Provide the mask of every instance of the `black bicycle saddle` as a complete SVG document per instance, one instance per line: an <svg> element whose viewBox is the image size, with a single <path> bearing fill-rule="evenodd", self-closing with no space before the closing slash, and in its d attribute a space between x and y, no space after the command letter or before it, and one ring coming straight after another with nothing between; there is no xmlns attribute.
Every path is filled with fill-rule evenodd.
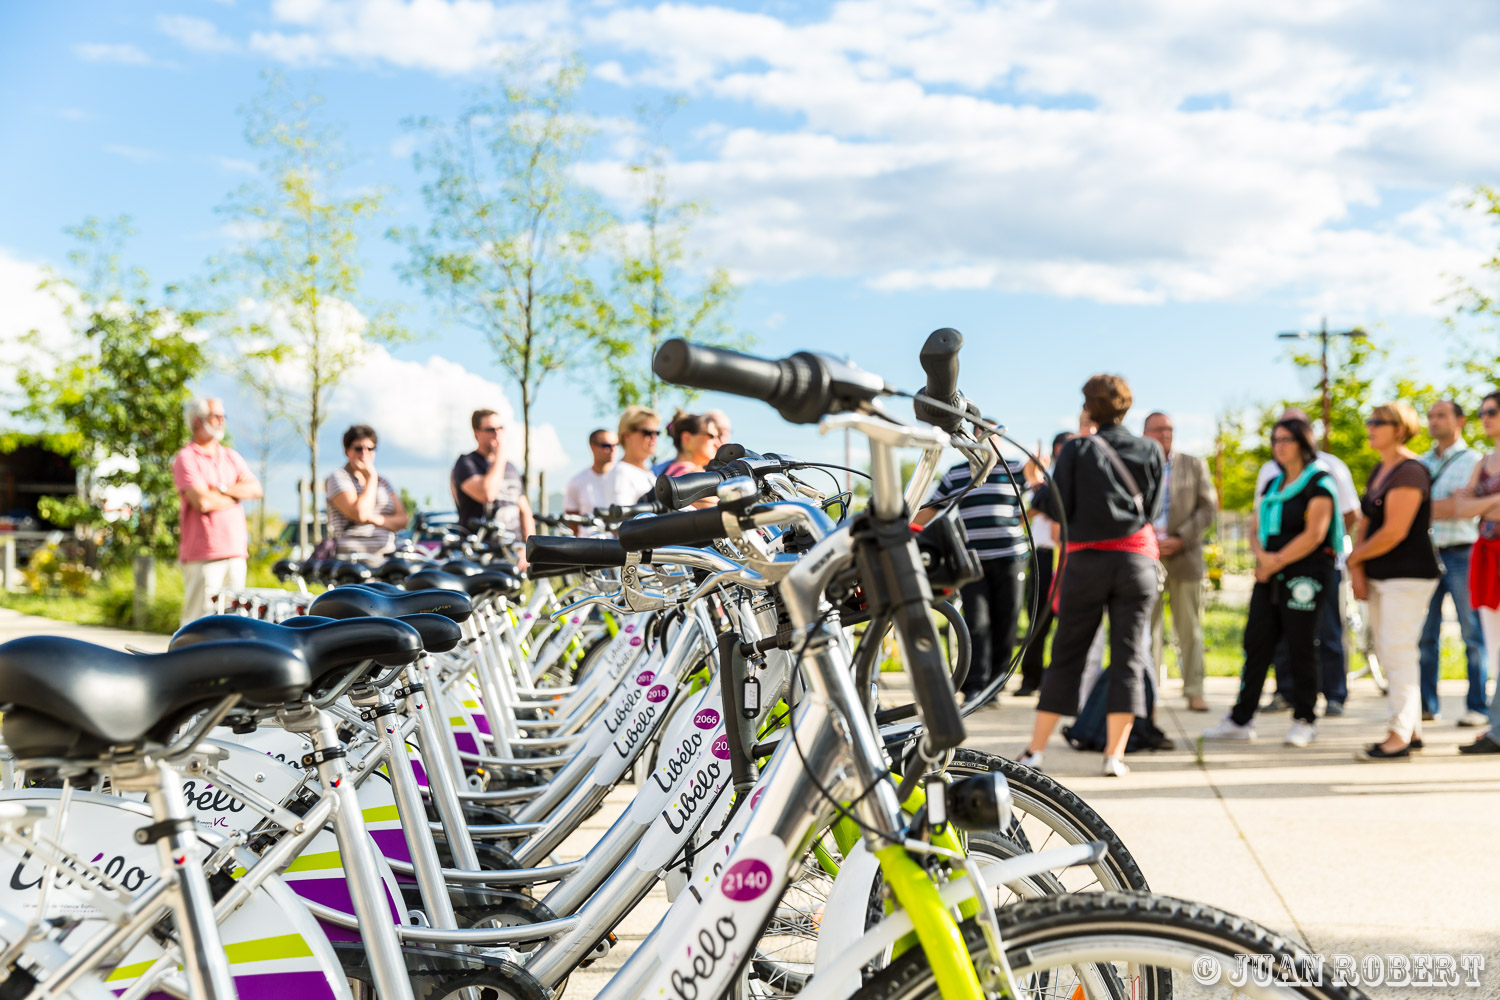
<svg viewBox="0 0 1500 1000"><path fill-rule="evenodd" d="M253 706L270 707L296 699L312 680L309 665L298 651L283 644L241 640L210 642L152 655L133 654L64 637L29 636L0 645L0 703L5 741L17 757L93 758L111 746L135 745L149 738L163 742L193 714L234 693Z"/></svg>
<svg viewBox="0 0 1500 1000"><path fill-rule="evenodd" d="M397 595L387 595L356 586L333 589L317 597L308 608L308 613L335 618L376 617L393 618L415 613L437 613L456 621L464 621L472 614L472 606L466 595L445 590L424 590Z"/></svg>

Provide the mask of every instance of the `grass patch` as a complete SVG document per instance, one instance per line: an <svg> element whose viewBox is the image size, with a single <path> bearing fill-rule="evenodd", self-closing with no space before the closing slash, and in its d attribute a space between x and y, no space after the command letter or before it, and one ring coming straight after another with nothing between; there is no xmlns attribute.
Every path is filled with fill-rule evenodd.
<svg viewBox="0 0 1500 1000"><path fill-rule="evenodd" d="M0 593L0 606L20 612L83 625L133 629L133 574L129 568L122 567L108 573L82 596L48 593ZM156 597L149 610L144 631L169 635L179 627L183 594L183 584L177 564L159 560L156 567ZM274 559L252 560L248 570L248 587L282 587L269 569Z"/></svg>
<svg viewBox="0 0 1500 1000"><path fill-rule="evenodd" d="M1207 606L1204 613L1205 672L1208 676L1239 677L1243 665L1243 638L1248 612L1247 608L1214 603ZM1440 650L1440 675L1441 679L1460 680L1467 677L1465 653L1461 639L1444 635ZM1169 677L1180 678L1180 672L1169 643L1163 654ZM1350 650L1350 670L1357 670L1364 665L1362 654ZM1164 627L1170 631L1171 627L1169 606ZM1023 623L1019 633L1018 643L1024 638L1026 627ZM1050 648L1046 662L1050 662Z"/></svg>
<svg viewBox="0 0 1500 1000"><path fill-rule="evenodd" d="M1205 655L1205 673L1210 676L1239 677L1243 663L1243 638L1248 612L1246 608L1211 603L1205 610L1204 621ZM1465 653L1462 641L1455 637L1444 636L1440 648L1440 678L1445 679L1463 679L1467 677ZM1351 672L1364 666L1364 657L1358 651L1348 650ZM1163 655L1169 666L1169 676L1180 677L1174 657L1169 651ZM1167 613L1167 628L1170 628L1170 608Z"/></svg>

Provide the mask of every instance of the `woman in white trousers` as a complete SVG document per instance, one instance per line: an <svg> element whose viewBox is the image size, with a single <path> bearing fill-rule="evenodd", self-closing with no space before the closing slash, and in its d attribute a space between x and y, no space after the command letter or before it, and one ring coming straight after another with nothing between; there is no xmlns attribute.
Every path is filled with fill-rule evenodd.
<svg viewBox="0 0 1500 1000"><path fill-rule="evenodd" d="M1411 405L1399 401L1376 407L1366 421L1369 444L1382 458L1371 474L1361 504L1362 515L1355 546L1347 562L1355 598L1367 600L1374 647L1389 682L1390 715L1385 739L1360 750L1355 756L1364 761L1407 760L1414 749L1422 749L1418 642L1442 568L1430 538L1431 508L1431 476L1405 443L1421 429L1417 414Z"/></svg>

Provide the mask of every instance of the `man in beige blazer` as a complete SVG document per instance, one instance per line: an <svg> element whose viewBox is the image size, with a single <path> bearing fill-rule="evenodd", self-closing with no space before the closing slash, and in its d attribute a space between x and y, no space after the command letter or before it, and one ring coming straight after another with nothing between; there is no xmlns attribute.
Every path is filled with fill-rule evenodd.
<svg viewBox="0 0 1500 1000"><path fill-rule="evenodd" d="M1161 665L1164 643L1164 603L1170 603L1180 654L1179 663L1189 710L1206 712L1209 707L1204 697L1204 646L1202 625L1204 561L1203 550L1204 535L1212 524L1217 506L1216 492L1203 459L1173 451L1173 423L1168 415L1155 411L1146 418L1144 435L1159 442L1166 460L1164 479L1166 486L1160 515L1155 523L1166 580L1165 591L1158 600L1152 617L1154 661Z"/></svg>

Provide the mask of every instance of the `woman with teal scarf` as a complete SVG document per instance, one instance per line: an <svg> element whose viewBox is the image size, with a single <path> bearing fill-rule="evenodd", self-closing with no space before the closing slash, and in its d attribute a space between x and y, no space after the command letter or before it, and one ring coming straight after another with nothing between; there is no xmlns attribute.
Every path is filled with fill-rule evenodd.
<svg viewBox="0 0 1500 1000"><path fill-rule="evenodd" d="M1305 747L1316 738L1315 702L1318 688L1316 657L1317 627L1323 602L1336 598L1335 554L1343 544L1335 489L1326 470L1319 463L1309 424L1301 419L1282 419L1272 429L1272 452L1282 472L1263 490L1256 512L1252 545L1257 565L1243 642L1245 659L1238 699L1230 714L1203 734L1206 739L1255 740L1254 717L1278 643L1285 639L1288 665L1294 680L1293 722L1284 739L1289 746Z"/></svg>

